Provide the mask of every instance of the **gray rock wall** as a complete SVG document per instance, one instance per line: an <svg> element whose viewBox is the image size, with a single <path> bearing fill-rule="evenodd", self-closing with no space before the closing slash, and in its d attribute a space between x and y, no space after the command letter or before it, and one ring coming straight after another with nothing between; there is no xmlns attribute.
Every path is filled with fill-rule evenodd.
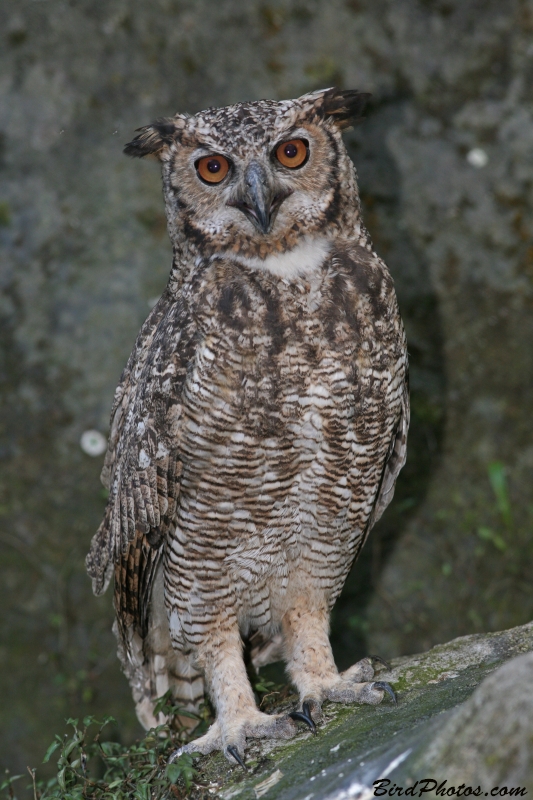
<svg viewBox="0 0 533 800"><path fill-rule="evenodd" d="M335 612L333 631L341 665L376 647L386 656L419 650L462 633L506 627L532 618L533 602L528 586L533 458L531 435L533 250L531 244L532 123L531 114L533 3L520 0L346 0L287 0L279 2L193 0L38 2L5 0L0 7L0 310L2 415L0 425L1 647L0 762L18 771L36 763L65 717L91 712L118 716L125 738L136 732L128 691L116 665L110 597L92 598L82 561L105 502L98 478L102 458L86 455L78 445L83 432L94 428L105 434L114 386L151 300L163 289L170 263L157 165L125 160L120 150L135 128L160 115L261 97L285 97L333 84L373 92L368 118L347 139L359 172L367 223L395 278L410 341L414 414L409 457L393 506L372 537Z"/></svg>
<svg viewBox="0 0 533 800"><path fill-rule="evenodd" d="M387 142L402 182L402 219L416 246L427 260L441 318L445 372L445 427L439 466L432 476L426 500L403 532L371 602L369 616L372 647L408 653L462 633L503 628L531 617L533 608L528 587L533 552L530 543L533 509L530 503L533 455L529 409L533 402L533 352L526 343L532 340L533 251L531 214L533 164L532 69L533 5L467 2L416 5L394 4L388 20L415 97L401 123L389 132Z"/></svg>

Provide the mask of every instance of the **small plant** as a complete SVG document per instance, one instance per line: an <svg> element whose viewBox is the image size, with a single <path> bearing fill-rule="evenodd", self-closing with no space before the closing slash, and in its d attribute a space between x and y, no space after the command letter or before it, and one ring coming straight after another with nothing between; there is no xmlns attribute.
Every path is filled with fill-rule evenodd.
<svg viewBox="0 0 533 800"><path fill-rule="evenodd" d="M260 708L264 710L283 701L290 693L289 687L285 684L279 684L273 681L265 679L263 676L256 674L252 676L252 684Z"/></svg>
<svg viewBox="0 0 533 800"><path fill-rule="evenodd" d="M496 500L496 505L506 529L509 531L513 528L513 522L511 509L511 505L508 492L506 479L505 468L502 462L496 461L490 464L488 470L489 478Z"/></svg>
<svg viewBox="0 0 533 800"><path fill-rule="evenodd" d="M172 728L179 736L182 742L188 741L192 732L194 732L194 739L206 732L213 719L212 711L206 702L200 704L200 710L196 713L189 711L178 704L172 694L170 689L165 694L158 698L154 706L154 715L157 717L160 713L167 717ZM183 720L190 720L196 721L196 725L186 725Z"/></svg>
<svg viewBox="0 0 533 800"><path fill-rule="evenodd" d="M23 777L23 775L15 775L11 776L8 770L6 768L5 774L5 778L0 784L0 792L5 792L9 798L14 798L13 783Z"/></svg>
<svg viewBox="0 0 533 800"><path fill-rule="evenodd" d="M184 754L168 765L168 757L183 741L183 735L174 731L167 725L161 725L147 732L144 738L127 748L115 741L102 741L102 734L107 725L116 721L111 717L106 717L101 723L91 716L86 716L80 726L78 719L68 719L67 723L74 731L62 737L57 735L45 754L43 763L47 763L57 753L57 774L48 781L38 780L35 770L30 770L34 800L159 800L186 796L196 776L192 755ZM1 786L9 798L14 798L12 783L22 776L7 776ZM163 710L166 701L161 697Z"/></svg>
<svg viewBox="0 0 533 800"><path fill-rule="evenodd" d="M504 465L500 461L495 461L490 464L488 468L488 476L495 498L495 502L496 509L500 517L507 536L510 536L513 532L513 521L510 501L508 491ZM486 526L478 526L477 533L480 539L490 543L497 549L503 552L507 549L507 543L505 538L491 528Z"/></svg>

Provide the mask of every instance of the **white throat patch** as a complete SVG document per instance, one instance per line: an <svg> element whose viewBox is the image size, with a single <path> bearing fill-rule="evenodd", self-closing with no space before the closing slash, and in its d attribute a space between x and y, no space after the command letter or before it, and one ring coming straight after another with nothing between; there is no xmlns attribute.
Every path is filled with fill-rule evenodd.
<svg viewBox="0 0 533 800"><path fill-rule="evenodd" d="M263 259L257 257L247 258L233 253L219 254L214 257L225 258L237 261L251 268L267 271L281 278L290 279L314 272L321 266L329 252L332 243L324 237L314 237L306 236L291 250L284 253L272 254Z"/></svg>

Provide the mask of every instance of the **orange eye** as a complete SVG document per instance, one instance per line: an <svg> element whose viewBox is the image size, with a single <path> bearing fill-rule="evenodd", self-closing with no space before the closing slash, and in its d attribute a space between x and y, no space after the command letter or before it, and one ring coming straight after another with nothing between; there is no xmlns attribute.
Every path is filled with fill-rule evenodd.
<svg viewBox="0 0 533 800"><path fill-rule="evenodd" d="M199 177L206 183L219 183L227 176L229 169L229 162L224 156L218 155L212 155L199 159L195 164Z"/></svg>
<svg viewBox="0 0 533 800"><path fill-rule="evenodd" d="M308 145L305 140L296 139L281 143L276 150L276 156L280 163L284 166L291 169L297 168L303 165L306 161L308 157Z"/></svg>

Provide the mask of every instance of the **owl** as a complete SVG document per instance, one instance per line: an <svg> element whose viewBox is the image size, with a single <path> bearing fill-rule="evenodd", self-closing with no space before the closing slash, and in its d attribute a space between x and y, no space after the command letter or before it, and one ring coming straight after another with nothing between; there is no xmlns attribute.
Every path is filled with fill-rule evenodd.
<svg viewBox="0 0 533 800"><path fill-rule="evenodd" d="M244 764L247 739L292 737L302 723L315 730L324 701L377 704L393 689L374 678L373 660L366 658L339 674L328 638L330 612L371 529L392 498L397 476L405 460L409 413L406 342L390 273L375 252L361 218L356 172L342 141L342 131L360 116L368 95L330 88L291 100L247 102L159 120L141 129L124 150L129 156L157 156L161 166L173 261L168 285L141 329L115 395L108 448L101 480L110 492L103 522L94 537L86 563L95 594L102 594L113 576L119 658L131 685L138 717L146 729L165 721L154 709L156 699L169 690L182 710L194 711L207 693L217 715L207 733L176 751L207 753L220 749L232 763ZM267 715L257 708L242 654L248 644L256 667L283 658L300 701L291 713Z"/></svg>

